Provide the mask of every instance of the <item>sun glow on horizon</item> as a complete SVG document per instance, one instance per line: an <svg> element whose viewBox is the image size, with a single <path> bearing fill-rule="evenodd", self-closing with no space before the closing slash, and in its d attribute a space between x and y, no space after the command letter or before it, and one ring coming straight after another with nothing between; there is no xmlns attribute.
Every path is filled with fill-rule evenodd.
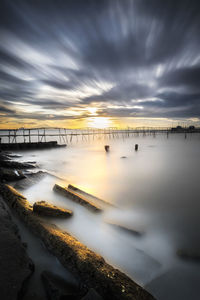
<svg viewBox="0 0 200 300"><path fill-rule="evenodd" d="M97 112L98 108L94 107L88 107L87 110L91 115L97 115Z"/></svg>
<svg viewBox="0 0 200 300"><path fill-rule="evenodd" d="M87 124L88 122L88 127L98 128L100 129L104 129L112 126L112 120L108 117L92 117L88 119Z"/></svg>

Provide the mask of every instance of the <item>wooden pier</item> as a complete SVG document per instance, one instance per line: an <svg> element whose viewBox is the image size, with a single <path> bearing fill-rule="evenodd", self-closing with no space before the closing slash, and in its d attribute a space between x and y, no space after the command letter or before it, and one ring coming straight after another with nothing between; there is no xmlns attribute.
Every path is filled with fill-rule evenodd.
<svg viewBox="0 0 200 300"><path fill-rule="evenodd" d="M200 128L184 128L179 126L175 128L149 127L141 127L133 128L129 127L125 129L112 128L100 129L93 128L79 129L55 128L31 128L9 129L0 129L0 149L17 148L21 149L32 148L45 148L62 146L67 145L75 141L89 141L89 139L99 139L103 138L107 139L116 138L127 138L133 136L142 136L151 135L155 138L157 134L166 134L167 138L169 137L169 134L179 133L183 133L186 139L188 133L200 132Z"/></svg>

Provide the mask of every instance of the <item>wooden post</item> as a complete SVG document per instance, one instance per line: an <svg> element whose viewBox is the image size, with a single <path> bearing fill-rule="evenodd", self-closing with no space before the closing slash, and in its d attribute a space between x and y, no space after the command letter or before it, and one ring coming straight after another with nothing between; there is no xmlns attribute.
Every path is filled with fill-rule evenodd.
<svg viewBox="0 0 200 300"><path fill-rule="evenodd" d="M44 139L46 143L46 131L44 127Z"/></svg>
<svg viewBox="0 0 200 300"><path fill-rule="evenodd" d="M110 148L110 146L109 145L105 145L104 147L106 152L109 152Z"/></svg>
<svg viewBox="0 0 200 300"><path fill-rule="evenodd" d="M31 138L30 129L28 129L29 135L29 143L31 143Z"/></svg>

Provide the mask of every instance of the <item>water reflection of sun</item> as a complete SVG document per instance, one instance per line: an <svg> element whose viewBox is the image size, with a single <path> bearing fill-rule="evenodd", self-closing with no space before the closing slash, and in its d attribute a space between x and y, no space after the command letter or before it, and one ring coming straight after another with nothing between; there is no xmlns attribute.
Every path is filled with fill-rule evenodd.
<svg viewBox="0 0 200 300"><path fill-rule="evenodd" d="M87 123L88 123L88 127L90 127L102 129L107 128L112 126L112 121L108 118L110 117L89 117Z"/></svg>

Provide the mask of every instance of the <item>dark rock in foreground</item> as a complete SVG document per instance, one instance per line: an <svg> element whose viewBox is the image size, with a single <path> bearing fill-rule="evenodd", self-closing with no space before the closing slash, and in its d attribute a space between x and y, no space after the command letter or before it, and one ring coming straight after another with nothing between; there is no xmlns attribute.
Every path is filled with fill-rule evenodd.
<svg viewBox="0 0 200 300"><path fill-rule="evenodd" d="M45 300L46 298L45 299L41 296L38 295L34 292L30 292L32 293L27 293L23 298L23 300Z"/></svg>
<svg viewBox="0 0 200 300"><path fill-rule="evenodd" d="M17 234L17 227L12 221L10 216L6 210L4 204L0 199L0 228L1 226L0 235L0 300L14 300L19 299L23 296L25 288L25 284L27 280L31 275L33 271L33 264L29 257L27 256L26 251Z"/></svg>
<svg viewBox="0 0 200 300"><path fill-rule="evenodd" d="M81 300L103 300L103 299L92 287L88 292Z"/></svg>
<svg viewBox="0 0 200 300"><path fill-rule="evenodd" d="M47 271L43 271L41 275L48 298L48 299L52 300L69 299L80 300L82 297L83 291L81 294L79 287L75 286L70 283L69 283L64 279L59 276Z"/></svg>
<svg viewBox="0 0 200 300"><path fill-rule="evenodd" d="M18 170L6 168L2 168L1 166L0 171L0 180L1 182L10 181L15 181L25 178L25 176L22 172Z"/></svg>
<svg viewBox="0 0 200 300"><path fill-rule="evenodd" d="M0 146L0 150L4 150L8 151L15 150L22 150L39 149L57 148L59 147L66 147L66 145L64 144L60 144L62 145L57 144L57 141L51 141L47 142L35 142L17 143L1 143Z"/></svg>
<svg viewBox="0 0 200 300"><path fill-rule="evenodd" d="M35 165L28 163L19 162L15 161L6 160L2 160L0 163L0 166L5 168L18 169L28 169L35 168Z"/></svg>
<svg viewBox="0 0 200 300"><path fill-rule="evenodd" d="M38 201L40 202L35 202L33 206L33 212L34 212L41 215L55 217L65 217L63 218L69 217L73 215L73 213L72 211L67 209L63 209L63 208L52 205L44 201Z"/></svg>
<svg viewBox="0 0 200 300"><path fill-rule="evenodd" d="M13 161L10 159L16 155L12 154L14 155L4 152L0 152L0 182L9 182L21 180L26 178L22 170L25 169L30 169L35 168L35 165L30 163L26 163L22 162Z"/></svg>
<svg viewBox="0 0 200 300"><path fill-rule="evenodd" d="M108 264L102 257L89 249L68 233L60 229L56 226L46 222L32 213L32 207L26 199L13 188L7 185L0 184L0 193L11 207L15 209L15 210L30 229L42 239L48 250L54 254L67 269L71 270L73 274L83 281L87 288L93 288L106 300L142 300L155 299L151 295L122 272Z"/></svg>
<svg viewBox="0 0 200 300"><path fill-rule="evenodd" d="M53 188L53 190L66 197L69 199L73 200L73 201L82 205L89 209L94 211L96 212L100 212L101 210L101 208L97 205L88 200L87 198L83 196L78 194L74 191L68 188L65 188L57 184L55 184Z"/></svg>
<svg viewBox="0 0 200 300"><path fill-rule="evenodd" d="M46 173L42 171L38 171L38 172L26 175L26 178L23 179L16 183L14 186L16 189L20 189L23 190L28 188L35 184L41 180L46 176Z"/></svg>

